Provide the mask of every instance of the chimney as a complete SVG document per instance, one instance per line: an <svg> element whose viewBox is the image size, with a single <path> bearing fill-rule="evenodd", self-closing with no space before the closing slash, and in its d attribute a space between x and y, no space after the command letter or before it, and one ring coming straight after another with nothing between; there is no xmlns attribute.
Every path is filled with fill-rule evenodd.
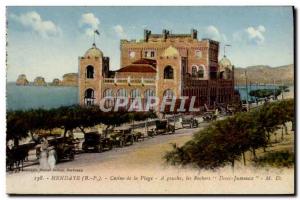
<svg viewBox="0 0 300 200"><path fill-rule="evenodd" d="M168 35L169 35L170 31L169 33L169 30L163 29L163 36L164 40L166 40Z"/></svg>
<svg viewBox="0 0 300 200"><path fill-rule="evenodd" d="M196 29L192 29L191 31L191 35L192 39L197 39L197 30Z"/></svg>
<svg viewBox="0 0 300 200"><path fill-rule="evenodd" d="M151 31L147 29L144 29L144 40L147 42L149 38L150 34L151 36Z"/></svg>

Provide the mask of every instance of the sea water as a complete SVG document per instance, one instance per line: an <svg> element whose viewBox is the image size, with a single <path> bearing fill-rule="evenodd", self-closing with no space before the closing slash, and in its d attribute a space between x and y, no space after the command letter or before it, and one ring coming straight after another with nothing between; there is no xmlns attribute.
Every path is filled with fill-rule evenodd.
<svg viewBox="0 0 300 200"><path fill-rule="evenodd" d="M61 106L65 106L79 104L78 87L73 87L51 86L18 86L13 82L9 82L11 83L7 83L7 110L24 110L34 108L46 108L44 109L55 108ZM276 88L276 86L270 85L248 85L248 91L259 89L271 89ZM235 89L237 89L241 95L241 99L245 100L247 98L246 87L244 86L236 86ZM294 86L289 86L289 90L294 90ZM250 95L248 95L248 98L251 99Z"/></svg>
<svg viewBox="0 0 300 200"><path fill-rule="evenodd" d="M246 89L246 86L244 85L239 85L235 86L235 89L239 91L241 99L242 100L246 100L247 98L247 90L248 88L248 100L254 100L254 97L251 97L249 94L249 92L253 90L264 89L272 89L270 90L275 89L280 87L277 85L271 85L273 84L267 85L267 84L265 85L248 85ZM289 85L288 88L291 92L292 91L294 90L294 86L293 85Z"/></svg>
<svg viewBox="0 0 300 200"><path fill-rule="evenodd" d="M7 110L25 110L33 108L46 108L44 109L55 108L61 106L73 105L79 103L78 91L78 87L73 87L51 86L18 86L14 83L7 83L6 94Z"/></svg>

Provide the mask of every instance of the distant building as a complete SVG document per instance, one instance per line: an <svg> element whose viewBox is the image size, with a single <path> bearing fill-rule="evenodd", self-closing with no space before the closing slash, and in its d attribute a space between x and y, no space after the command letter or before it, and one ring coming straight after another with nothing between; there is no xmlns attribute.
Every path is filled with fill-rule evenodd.
<svg viewBox="0 0 300 200"><path fill-rule="evenodd" d="M234 68L229 59L225 55L218 63L219 46L219 42L208 39L199 40L197 36L197 31L193 29L190 34L173 34L167 30L163 30L162 34L153 34L148 30L144 30L144 39L139 41L134 40L130 41L126 40L121 40L120 48L121 52L121 66L118 71L109 71L109 58L104 56L103 52L93 44L92 48L88 49L83 57L79 57L79 97L81 105L98 104L103 97L110 96L116 98L120 96L124 96L128 97L129 101L136 97L140 97L145 101L151 96L157 96L160 100L164 97L174 97L177 99L183 96L196 96L195 107L202 107L206 104L212 106L217 103L229 104L233 99L234 95Z"/></svg>

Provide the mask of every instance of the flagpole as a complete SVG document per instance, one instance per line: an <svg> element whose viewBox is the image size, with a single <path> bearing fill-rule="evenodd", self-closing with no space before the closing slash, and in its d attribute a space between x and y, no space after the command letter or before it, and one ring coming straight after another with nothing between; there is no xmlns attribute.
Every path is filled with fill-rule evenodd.
<svg viewBox="0 0 300 200"><path fill-rule="evenodd" d="M95 44L95 30L93 33L93 44Z"/></svg>
<svg viewBox="0 0 300 200"><path fill-rule="evenodd" d="M225 44L224 47L224 57L226 57L226 47L230 47L232 45L228 44Z"/></svg>

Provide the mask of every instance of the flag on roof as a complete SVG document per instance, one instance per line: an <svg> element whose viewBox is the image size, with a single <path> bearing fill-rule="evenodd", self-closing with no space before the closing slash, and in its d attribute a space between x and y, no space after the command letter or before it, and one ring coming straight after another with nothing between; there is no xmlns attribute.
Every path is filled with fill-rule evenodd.
<svg viewBox="0 0 300 200"><path fill-rule="evenodd" d="M97 30L95 30L94 33L97 33L95 34L100 35L99 31Z"/></svg>

